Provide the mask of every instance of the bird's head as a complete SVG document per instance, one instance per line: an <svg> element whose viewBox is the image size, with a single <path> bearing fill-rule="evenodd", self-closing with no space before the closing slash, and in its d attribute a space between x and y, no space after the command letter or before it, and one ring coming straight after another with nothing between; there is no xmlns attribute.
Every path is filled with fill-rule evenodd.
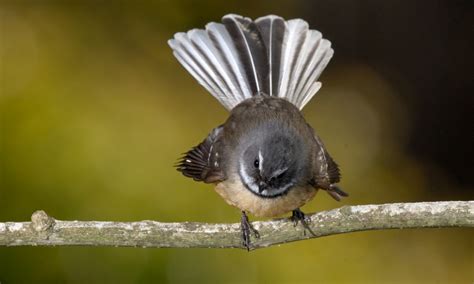
<svg viewBox="0 0 474 284"><path fill-rule="evenodd" d="M296 137L277 132L265 138L257 139L244 148L239 160L239 174L242 181L247 188L253 193L263 197L276 197L284 194L295 185L300 184L306 176L304 169L310 168L307 164L309 160L305 157L301 157L305 151L300 139L294 138Z"/></svg>

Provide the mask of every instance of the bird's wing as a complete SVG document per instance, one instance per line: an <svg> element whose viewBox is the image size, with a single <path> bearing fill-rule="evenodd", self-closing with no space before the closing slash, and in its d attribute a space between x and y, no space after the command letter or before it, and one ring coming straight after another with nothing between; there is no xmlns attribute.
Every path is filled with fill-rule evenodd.
<svg viewBox="0 0 474 284"><path fill-rule="evenodd" d="M310 182L314 187L323 189L332 197L338 201L343 197L347 197L349 195L340 188L340 187L336 185L340 180L341 174L338 166L326 150L320 138L315 134L314 136L317 150L313 157L313 162L315 171L313 174L313 178Z"/></svg>
<svg viewBox="0 0 474 284"><path fill-rule="evenodd" d="M192 178L196 181L202 181L206 183L214 183L226 180L220 164L220 158L218 149L219 140L222 134L223 127L219 126L210 133L206 139L186 153L184 155L177 163L177 170L181 172L184 176Z"/></svg>

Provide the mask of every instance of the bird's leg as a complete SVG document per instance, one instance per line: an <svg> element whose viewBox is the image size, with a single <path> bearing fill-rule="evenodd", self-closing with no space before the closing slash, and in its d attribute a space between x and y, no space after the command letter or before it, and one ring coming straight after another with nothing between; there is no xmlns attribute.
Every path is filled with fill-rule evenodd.
<svg viewBox="0 0 474 284"><path fill-rule="evenodd" d="M313 231L310 228L308 224L309 221L310 223L310 218L305 216L305 214L298 208L292 211L291 221L292 220L293 221L295 228L300 221L304 228L304 235L306 235L306 230L308 230L313 236L315 235Z"/></svg>
<svg viewBox="0 0 474 284"><path fill-rule="evenodd" d="M241 221L241 225L242 237L243 244L247 249L249 252L250 248L250 235L251 231L253 232L255 237L258 238L260 237L258 231L253 228L250 223L248 217L245 212L246 211L242 211Z"/></svg>

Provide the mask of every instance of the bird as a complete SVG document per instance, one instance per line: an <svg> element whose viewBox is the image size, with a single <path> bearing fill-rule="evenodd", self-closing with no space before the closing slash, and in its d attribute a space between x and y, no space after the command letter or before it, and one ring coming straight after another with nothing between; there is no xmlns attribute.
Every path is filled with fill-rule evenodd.
<svg viewBox="0 0 474 284"><path fill-rule="evenodd" d="M247 213L260 217L274 218L291 212L295 227L299 221L308 229L308 219L300 208L312 199L318 190L323 190L337 201L349 195L338 186L341 176L339 167L329 154L321 139L300 112L322 86L318 79L334 53L329 40L325 39L319 31L310 28L307 22L301 19L286 20L280 16L268 15L253 20L236 14L224 15L220 23L210 22L204 28L177 33L168 42L177 60L200 84L230 112L228 119L222 124L213 129L203 141L183 154L176 164L177 170L185 176L197 181L215 185L215 191L229 204L241 210L241 234L243 246L250 250L252 233L258 238L259 234L251 225Z"/></svg>

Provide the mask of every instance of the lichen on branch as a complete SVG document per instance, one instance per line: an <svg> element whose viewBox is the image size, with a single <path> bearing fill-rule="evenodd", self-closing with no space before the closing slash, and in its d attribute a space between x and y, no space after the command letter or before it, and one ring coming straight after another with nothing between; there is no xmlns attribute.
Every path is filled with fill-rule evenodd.
<svg viewBox="0 0 474 284"><path fill-rule="evenodd" d="M0 223L0 246L102 246L163 248L167 247L182 248L202 247L207 248L246 248L242 246L240 224L212 224L191 222L173 223L165 223L154 221L124 222L100 221L65 221L57 220L49 216L43 211L39 210L33 213L31 222L8 222ZM311 233L305 233L305 229L301 226L294 226L292 221L288 219L282 219L267 221L252 222L252 226L259 232L260 237L252 239L252 249L261 248L284 243L337 234L371 230L420 228L463 227L474 227L474 201L450 201L442 202L400 203L375 205L346 206L336 209L307 215L310 220L308 224Z"/></svg>

